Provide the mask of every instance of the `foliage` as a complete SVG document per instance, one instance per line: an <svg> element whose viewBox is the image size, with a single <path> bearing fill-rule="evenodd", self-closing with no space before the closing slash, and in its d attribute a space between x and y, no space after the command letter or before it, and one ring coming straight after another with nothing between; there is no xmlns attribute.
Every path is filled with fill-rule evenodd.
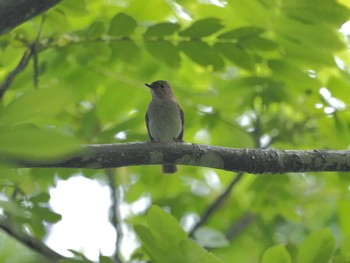
<svg viewBox="0 0 350 263"><path fill-rule="evenodd" d="M17 74L1 101L0 114L0 157L12 156L29 161L45 158L50 160L74 153L80 143L116 143L147 140L144 116L150 97L144 84L159 79L169 80L184 111L186 120L185 141L233 147L272 147L282 149L348 149L350 115L348 110L350 81L349 35L345 36L338 31L350 16L350 5L345 1L322 0L317 2L309 0L181 1L150 0L145 5L139 1L108 1L76 0L64 1L48 11L43 22L38 45L38 72L33 59L21 74ZM198 244L187 237L178 224L200 217L205 210L226 188L235 176L229 173L192 167L181 167L177 175L164 177L159 167L118 168L115 181L123 190L123 204L130 204L149 194L152 203L169 210L172 217L155 206L146 214L147 206L140 215L129 215L122 223L134 226L142 247L135 251L132 260L152 258L152 262L164 262L165 255L172 255L173 262L245 262L349 262L350 227L349 212L349 175L332 173L269 175L244 175L222 205L194 235ZM2 158L0 176L0 212L36 238L43 240L48 233L47 223L55 224L61 217L49 208L49 188L75 175L77 171L61 169L13 169ZM37 37L43 18L37 17L0 37L0 84L4 81ZM107 182L100 171L83 170L83 176ZM8 248L0 245L0 257L4 263L16 244ZM76 261L89 261L82 253L74 251ZM109 257L100 254L99 262L112 262ZM198 246L204 242L211 253ZM39 85L35 88L35 77L38 73ZM29 262L25 254L21 262Z"/></svg>

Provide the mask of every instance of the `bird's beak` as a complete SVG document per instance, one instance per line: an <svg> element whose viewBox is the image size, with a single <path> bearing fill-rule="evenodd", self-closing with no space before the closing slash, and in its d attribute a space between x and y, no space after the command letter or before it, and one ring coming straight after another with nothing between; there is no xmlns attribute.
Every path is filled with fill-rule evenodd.
<svg viewBox="0 0 350 263"><path fill-rule="evenodd" d="M152 89L153 88L151 84L146 84L144 85Z"/></svg>

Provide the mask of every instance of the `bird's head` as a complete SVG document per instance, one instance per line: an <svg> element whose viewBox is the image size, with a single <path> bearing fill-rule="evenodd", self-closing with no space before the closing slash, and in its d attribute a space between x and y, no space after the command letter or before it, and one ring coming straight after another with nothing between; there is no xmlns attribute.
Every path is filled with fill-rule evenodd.
<svg viewBox="0 0 350 263"><path fill-rule="evenodd" d="M168 82L164 80L159 80L155 81L150 84L144 84L151 89L152 97L155 98L162 99L173 98L174 96L170 86Z"/></svg>

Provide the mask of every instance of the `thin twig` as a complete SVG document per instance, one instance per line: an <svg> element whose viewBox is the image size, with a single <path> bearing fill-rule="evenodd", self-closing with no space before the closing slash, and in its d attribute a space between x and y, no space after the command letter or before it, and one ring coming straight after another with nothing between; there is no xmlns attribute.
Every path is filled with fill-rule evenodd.
<svg viewBox="0 0 350 263"><path fill-rule="evenodd" d="M115 230L116 236L115 250L113 258L115 263L119 263L123 262L120 257L119 254L120 245L123 233L122 232L120 221L119 201L120 197L119 191L115 181L115 174L114 170L110 169L106 169L106 174L109 182L109 186L111 193L111 205L110 209L111 223Z"/></svg>
<svg viewBox="0 0 350 263"><path fill-rule="evenodd" d="M50 259L50 262L56 262L63 259L69 259L53 250L44 244L44 243L25 233L20 229L16 229L19 227L14 225L13 225L10 219L6 218L4 219L0 219L0 229L1 229L9 235L11 236L32 250Z"/></svg>
<svg viewBox="0 0 350 263"><path fill-rule="evenodd" d="M32 45L31 46L31 50L33 54L33 73L34 71L33 79L34 87L36 88L38 87L39 79L39 68L38 55L39 43L42 30L46 16L45 13L42 17L40 25L38 30L37 35Z"/></svg>
<svg viewBox="0 0 350 263"><path fill-rule="evenodd" d="M226 189L222 194L209 205L200 218L200 219L195 225L189 233L189 236L193 237L194 234L196 230L204 224L206 223L206 222L213 213L214 212L221 206L224 200L226 200L232 191L233 187L239 182L242 177L244 173L243 172L239 172Z"/></svg>
<svg viewBox="0 0 350 263"><path fill-rule="evenodd" d="M228 230L226 234L226 238L229 240L235 239L234 238L251 224L258 216L248 212L245 214L231 226Z"/></svg>
<svg viewBox="0 0 350 263"><path fill-rule="evenodd" d="M25 51L20 61L14 70L13 70L9 73L4 81L0 87L0 101L6 91L10 86L14 78L21 72L25 69L29 62L33 54L31 49Z"/></svg>

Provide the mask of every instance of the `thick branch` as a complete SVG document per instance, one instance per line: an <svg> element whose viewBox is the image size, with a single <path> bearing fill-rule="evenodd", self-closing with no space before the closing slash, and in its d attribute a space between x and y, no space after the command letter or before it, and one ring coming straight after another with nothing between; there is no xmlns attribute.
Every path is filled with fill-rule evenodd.
<svg viewBox="0 0 350 263"><path fill-rule="evenodd" d="M44 12L58 3L62 0L44 0L46 1L38 0L0 0L0 35L5 33L11 30L15 27L23 23L24 22L29 20L35 16Z"/></svg>
<svg viewBox="0 0 350 263"><path fill-rule="evenodd" d="M193 144L187 143L153 143L141 142L139 143L105 144L93 145L85 145L81 146L81 152L72 157L57 161L50 161L40 160L30 161L7 156L0 156L0 162L11 162L20 168L29 167L47 167L80 168L98 169L107 168L137 165L144 165L168 163L175 163L183 165L197 166L215 168L228 171L245 172L256 174L261 173L313 172L326 171L350 171L350 151L314 150L305 151L291 150L255 149L239 149L206 145Z"/></svg>

